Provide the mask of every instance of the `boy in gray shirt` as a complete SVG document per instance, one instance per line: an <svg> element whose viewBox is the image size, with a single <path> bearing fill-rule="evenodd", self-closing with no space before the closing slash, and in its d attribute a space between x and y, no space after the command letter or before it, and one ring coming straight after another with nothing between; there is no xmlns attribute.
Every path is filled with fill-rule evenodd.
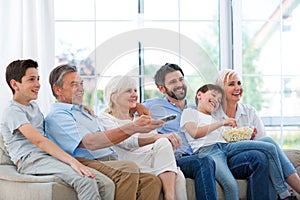
<svg viewBox="0 0 300 200"><path fill-rule="evenodd" d="M6 80L13 93L13 97L9 106L5 109L1 123L1 132L3 136L4 145L7 149L12 160L17 167L18 172L25 174L38 175L53 175L59 177L75 189L79 199L84 199L88 200L95 199L114 199L114 183L109 178L97 171L89 168L83 165L44 136L43 120L44 118L37 105L33 100L37 100L38 92L40 88L38 69L38 63L29 59L27 60L18 60L14 61L7 66L6 73Z"/></svg>

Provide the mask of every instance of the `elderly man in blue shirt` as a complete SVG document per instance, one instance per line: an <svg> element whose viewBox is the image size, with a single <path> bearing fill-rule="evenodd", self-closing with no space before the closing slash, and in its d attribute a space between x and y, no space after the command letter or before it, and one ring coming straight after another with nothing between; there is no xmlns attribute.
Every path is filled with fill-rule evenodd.
<svg viewBox="0 0 300 200"><path fill-rule="evenodd" d="M83 81L77 71L76 67L68 65L62 65L53 69L50 74L49 80L53 94L56 98L57 102L53 104L52 110L45 119L45 132L48 137L65 151L79 160L83 164L99 171L113 180L115 184L115 200L128 199L132 200L139 199L158 199L161 191L161 181L157 176L145 173L140 173L136 164L130 161L116 161L116 152L110 147L124 140L136 133L147 133L152 130L161 127L164 121L160 120L154 120L149 116L143 115L133 122L119 127L115 129L104 131L105 130L99 122L98 118L89 114L82 105L84 92L83 85Z"/></svg>

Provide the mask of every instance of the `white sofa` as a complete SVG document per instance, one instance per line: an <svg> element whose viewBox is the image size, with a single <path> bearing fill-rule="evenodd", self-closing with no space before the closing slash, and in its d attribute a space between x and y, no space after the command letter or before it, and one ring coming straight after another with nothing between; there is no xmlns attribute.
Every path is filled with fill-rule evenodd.
<svg viewBox="0 0 300 200"><path fill-rule="evenodd" d="M15 166L12 162L7 154L3 145L2 138L0 134L0 200L14 200L18 199L27 200L63 200L67 199L70 200L77 199L76 192L62 180L56 177L47 175L48 176L38 176L26 175L18 173ZM298 171L298 174L300 174L300 150L284 150L289 158ZM188 199L192 200L196 199L194 189L194 180L187 178L187 185ZM237 180L239 185L239 193L240 199L246 199L246 194L247 184L246 180ZM217 186L218 199L224 199L224 195L218 183Z"/></svg>

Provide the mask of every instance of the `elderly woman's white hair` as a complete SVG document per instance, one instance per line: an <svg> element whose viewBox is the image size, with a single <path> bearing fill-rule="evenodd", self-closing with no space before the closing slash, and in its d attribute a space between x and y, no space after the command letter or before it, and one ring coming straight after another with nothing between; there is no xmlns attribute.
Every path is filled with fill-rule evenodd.
<svg viewBox="0 0 300 200"><path fill-rule="evenodd" d="M104 90L104 100L107 105L108 105L108 110L106 111L111 111L111 109L113 106L113 96L116 95L116 97L122 92L127 89L132 88L136 88L137 86L137 85L136 81L132 78L128 76L114 76L116 77L112 77L107 84Z"/></svg>
<svg viewBox="0 0 300 200"><path fill-rule="evenodd" d="M235 76L239 77L238 73L235 71L231 69L224 69L220 71L218 76L215 82L215 84L219 86L224 89L224 83L228 82L228 80L231 76Z"/></svg>

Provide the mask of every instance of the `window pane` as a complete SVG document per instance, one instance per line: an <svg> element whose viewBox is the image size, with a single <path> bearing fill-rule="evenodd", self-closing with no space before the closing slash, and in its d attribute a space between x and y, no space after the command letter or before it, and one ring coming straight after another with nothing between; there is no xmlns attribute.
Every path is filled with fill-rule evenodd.
<svg viewBox="0 0 300 200"><path fill-rule="evenodd" d="M83 0L55 0L54 2L55 16L55 20L93 20L94 18L94 0L87 0L81 1Z"/></svg>
<svg viewBox="0 0 300 200"><path fill-rule="evenodd" d="M120 34L128 32L133 30L136 28L136 24L127 22L115 21L117 22L96 22L96 41L97 47L98 47L104 43L107 42L117 36L117 37L121 35ZM118 44L121 46L122 44L123 43Z"/></svg>
<svg viewBox="0 0 300 200"><path fill-rule="evenodd" d="M269 18L274 12L280 4L280 1L278 0L263 0L265 1L257 0L243 0L242 3L242 9L243 17L241 17L245 20L268 20Z"/></svg>
<svg viewBox="0 0 300 200"><path fill-rule="evenodd" d="M299 147L300 135L299 127L284 127L283 130L284 134L283 135L279 127L267 127L266 130L267 134L275 140L278 144L282 144L282 148L288 149L300 149Z"/></svg>
<svg viewBox="0 0 300 200"><path fill-rule="evenodd" d="M289 134L295 130L287 130L284 126L292 126L296 127L299 123L300 112L298 107L299 101L298 89L300 72L298 68L297 56L294 50L300 45L298 37L300 32L299 24L294 21L300 21L299 2L289 1L284 1L281 6L281 1L265 0L267 1L247 0L242 0L242 26L241 30L243 37L243 59L242 63L243 69L244 96L243 101L254 106L259 112L267 126L273 127L277 126L278 130L273 132L280 131L280 136L288 137L285 134ZM280 142L287 142L283 138Z"/></svg>
<svg viewBox="0 0 300 200"><path fill-rule="evenodd" d="M261 117L266 116L280 116L281 110L281 106L280 102L281 96L281 87L274 87L274 85L281 85L281 78L273 76L254 76L256 75L248 76L244 75L242 81L244 90L243 95L243 102L250 104L256 108L259 113Z"/></svg>
<svg viewBox="0 0 300 200"><path fill-rule="evenodd" d="M216 67L219 67L220 58L219 55L220 51L219 36L219 25L218 21L214 21L216 22L182 22L181 25L181 33L199 45L205 51Z"/></svg>
<svg viewBox="0 0 300 200"><path fill-rule="evenodd" d="M85 65L89 65L88 60L85 60L94 49L95 42L93 37L89 36L94 33L94 27L92 22L56 22L55 36L56 40L55 49L56 61L56 65L63 63L70 63L79 67Z"/></svg>
<svg viewBox="0 0 300 200"><path fill-rule="evenodd" d="M185 1L180 1L180 14L181 20L215 20L219 18L218 16L219 0L210 0L209 2L206 0L187 0Z"/></svg>
<svg viewBox="0 0 300 200"><path fill-rule="evenodd" d="M179 65L183 70L185 77L185 81L188 88L187 99L189 104L194 104L195 93L198 88L207 82L208 79L211 79L208 74L216 75L217 69L212 63L207 55L198 55L203 58L203 63L210 64L206 67L199 65L195 65L198 63L193 60L188 60L189 56L184 54L171 53L167 51L156 49L158 50L147 50L144 52L145 68L145 99L150 98L158 97L163 95L157 90L153 78L157 69L166 63L174 63ZM211 73L207 73L207 69L211 70ZM207 61L204 60L207 59Z"/></svg>
<svg viewBox="0 0 300 200"><path fill-rule="evenodd" d="M147 20L178 20L179 11L178 4L178 0L162 0L164 1L158 0L144 0L144 19Z"/></svg>
<svg viewBox="0 0 300 200"><path fill-rule="evenodd" d="M99 20L133 20L137 17L138 7L138 1L126 0L97 0L95 1L96 7L96 19Z"/></svg>
<svg viewBox="0 0 300 200"><path fill-rule="evenodd" d="M300 76L299 59L299 55L298 50L300 43L299 34L300 36L300 5L298 5L288 17L283 20L283 24L282 43L282 52L283 72L284 74L289 75Z"/></svg>
<svg viewBox="0 0 300 200"><path fill-rule="evenodd" d="M281 35L280 26L279 28L280 22L271 22L267 24L273 28L264 29L265 24L254 22L250 22L246 21L248 22L244 22L243 30L243 67L255 67L256 73L269 74L274 74L279 75L281 72L281 44L280 39Z"/></svg>
<svg viewBox="0 0 300 200"><path fill-rule="evenodd" d="M84 82L84 100L84 105L88 105L89 106L95 111L96 111L96 106L93 105L97 105L99 102L95 88L96 88L96 80L93 76L93 78L88 78L82 77Z"/></svg>
<svg viewBox="0 0 300 200"><path fill-rule="evenodd" d="M106 66L102 65L101 61L98 63L96 63L97 68L96 66L97 74L99 75L98 80L99 83L98 88L103 88L103 86L107 84L105 84L101 82L101 77L110 77L118 75L138 76L139 74L138 54L138 51L128 52L122 55L117 55L116 59L112 60L110 64ZM102 58L97 58L97 60L98 60Z"/></svg>
<svg viewBox="0 0 300 200"><path fill-rule="evenodd" d="M300 116L300 95L299 91L300 81L299 76L297 77L285 77L283 80L283 98L282 105L283 115L286 116Z"/></svg>

